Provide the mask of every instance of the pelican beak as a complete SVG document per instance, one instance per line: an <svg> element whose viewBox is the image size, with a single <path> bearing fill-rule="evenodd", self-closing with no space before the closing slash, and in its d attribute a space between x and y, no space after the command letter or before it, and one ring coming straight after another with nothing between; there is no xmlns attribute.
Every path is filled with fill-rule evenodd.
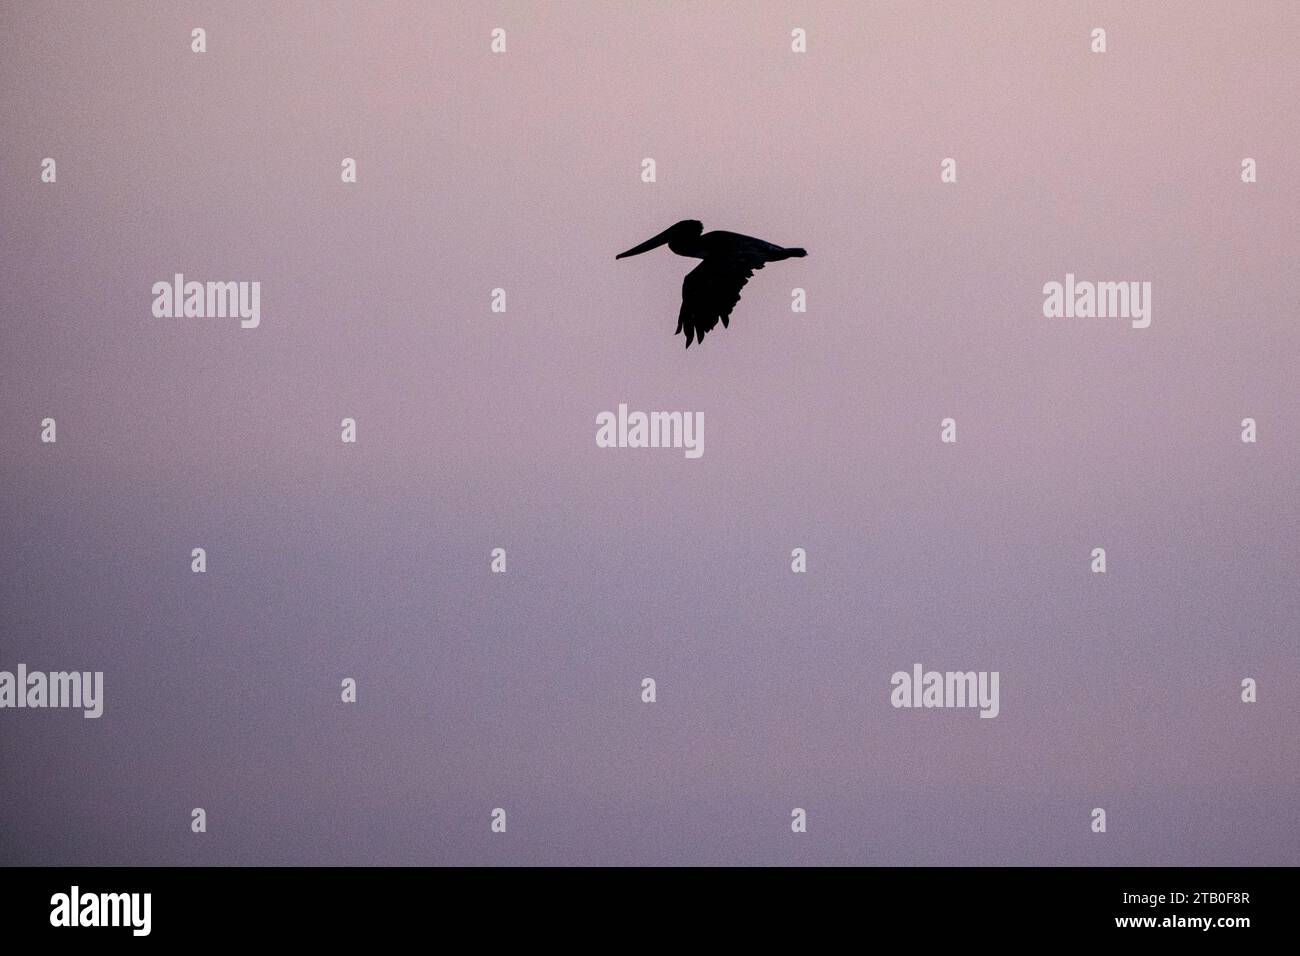
<svg viewBox="0 0 1300 956"><path fill-rule="evenodd" d="M651 239L622 253L617 255L616 259L638 255L648 251L666 243L671 237L672 229L670 228Z"/></svg>

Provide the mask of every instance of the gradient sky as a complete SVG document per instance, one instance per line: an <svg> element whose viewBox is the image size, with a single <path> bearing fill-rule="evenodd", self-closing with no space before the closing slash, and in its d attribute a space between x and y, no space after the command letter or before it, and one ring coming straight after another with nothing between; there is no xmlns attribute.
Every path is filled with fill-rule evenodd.
<svg viewBox="0 0 1300 956"><path fill-rule="evenodd" d="M106 713L0 711L0 864L450 863L1299 864L1300 423L1295 66L1300 7L1290 2L1025 3L5 4L0 23L0 668L104 670ZM685 261L664 250L616 263L613 256L684 217L810 251L752 278L731 322L686 353L673 335ZM1001 715L891 709L888 676L913 664L1001 672ZM595 414L618 406L705 412L705 457L595 447ZM152 317L150 286L180 271L194 279L262 281L262 324ZM1041 287L1065 277L1153 282L1153 325L1139 332L1120 319L1044 319ZM790 574L791 548L809 549L809 574ZM809 833L789 833L791 807L808 808ZM1088 573L1092 547L1107 547L1108 574ZM359 183L339 183L341 157L358 159ZM358 445L338 441L343 416L359 420ZM358 679L358 704L338 702L342 677ZM58 444L38 443L43 417L58 419ZM508 574L487 572L495 546L508 548ZM1259 680L1259 704L1238 701L1245 676ZM1108 834L1088 832L1094 806L1108 809ZM1109 53L1088 51L1093 26L1107 28ZM57 158L58 184L38 182L44 156ZM958 419L958 445L938 441L945 416ZM1238 440L1244 416L1259 421L1258 444ZM208 549L208 574L188 570L194 546ZM190 808L202 806L210 832L190 834ZM208 53L189 52L192 27L208 30ZM789 52L793 27L808 30L808 54ZM1239 182L1244 156L1258 160L1259 183ZM658 703L639 702L643 676L658 680ZM496 806L509 811L507 835L488 832ZM958 159L958 184L938 182L946 156ZM488 50L495 26L508 29L508 54ZM808 314L789 311L794 286L808 290ZM488 311L496 286L508 290L508 314ZM645 156L658 161L658 183L639 180Z"/></svg>

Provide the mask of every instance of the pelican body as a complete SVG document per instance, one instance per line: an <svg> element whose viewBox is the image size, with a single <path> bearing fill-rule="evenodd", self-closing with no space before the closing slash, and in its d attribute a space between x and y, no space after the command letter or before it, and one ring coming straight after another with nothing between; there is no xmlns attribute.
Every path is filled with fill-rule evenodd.
<svg viewBox="0 0 1300 956"><path fill-rule="evenodd" d="M702 222L695 220L682 220L653 238L618 255L616 259L638 255L666 244L671 252L681 256L702 259L701 263L688 273L683 281L682 302L676 334L685 334L688 349L694 340L699 342L721 321L724 328L728 327L730 316L748 279L768 262L807 255L803 248L784 248L760 239L725 231L703 232Z"/></svg>

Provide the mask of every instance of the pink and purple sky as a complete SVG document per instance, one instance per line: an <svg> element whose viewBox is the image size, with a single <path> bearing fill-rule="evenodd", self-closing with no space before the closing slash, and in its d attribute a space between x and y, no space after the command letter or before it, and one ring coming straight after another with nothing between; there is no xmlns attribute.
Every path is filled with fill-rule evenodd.
<svg viewBox="0 0 1300 956"><path fill-rule="evenodd" d="M0 669L104 670L106 713L0 711L0 863L120 864L439 863L1300 864L1300 588L1300 281L1296 278L1299 6L1288 2L1025 3L5 4L0 15ZM685 217L810 251L754 275L730 323L686 353L673 333L686 261L663 250L615 263L616 254ZM1001 672L1001 715L892 709L888 676L914 664ZM596 448L595 414L618 407L705 412L705 455ZM260 280L262 323L152 317L150 286L179 272L198 280ZM1065 277L1153 283L1153 323L1042 317L1042 287ZM508 549L508 574L488 573L491 548ZM1259 680L1259 703L1239 702L1242 677ZM939 420L958 420L958 444L939 443ZM1089 832L1091 808L1107 808L1108 834ZM190 808L206 808L209 833L190 833ZM44 417L58 419L57 445L37 441ZM488 831L492 808L508 809L508 834ZM358 420L358 444L339 442L341 418ZM809 833L789 832L794 806L808 809ZM809 573L790 573L793 547L808 549ZM358 680L358 703L339 702L341 678ZM1095 546L1107 548L1108 574L1088 572ZM942 158L958 160L958 183L939 183ZM342 157L357 158L358 183L340 183ZM792 288L807 289L808 314L790 312ZM1089 52L1092 28L1106 28L1108 53ZM507 289L507 314L488 311L494 287ZM192 575L188 555L201 545L210 570ZM208 52L190 52L191 28L206 28ZM39 182L45 156L57 159L58 183ZM507 53L489 51L492 28L507 29ZM790 52L793 28L808 30L808 53ZM1238 438L1246 416L1258 420L1258 444ZM1242 158L1257 160L1259 182L1241 183ZM639 701L645 676L657 679L658 702ZM656 159L658 182L640 182L642 158Z"/></svg>

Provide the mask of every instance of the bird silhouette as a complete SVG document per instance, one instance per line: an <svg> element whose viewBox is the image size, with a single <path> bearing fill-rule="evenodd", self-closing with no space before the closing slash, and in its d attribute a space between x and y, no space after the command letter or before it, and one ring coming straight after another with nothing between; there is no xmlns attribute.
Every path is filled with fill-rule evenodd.
<svg viewBox="0 0 1300 956"><path fill-rule="evenodd" d="M806 255L804 248L784 248L760 239L725 231L703 232L703 224L697 220L682 220L651 239L617 255L617 259L641 254L664 244L676 255L702 259L701 263L689 272L683 281L682 302L676 334L685 333L687 349L695 341L702 342L705 334L713 330L720 320L725 329L748 279L767 263Z"/></svg>

